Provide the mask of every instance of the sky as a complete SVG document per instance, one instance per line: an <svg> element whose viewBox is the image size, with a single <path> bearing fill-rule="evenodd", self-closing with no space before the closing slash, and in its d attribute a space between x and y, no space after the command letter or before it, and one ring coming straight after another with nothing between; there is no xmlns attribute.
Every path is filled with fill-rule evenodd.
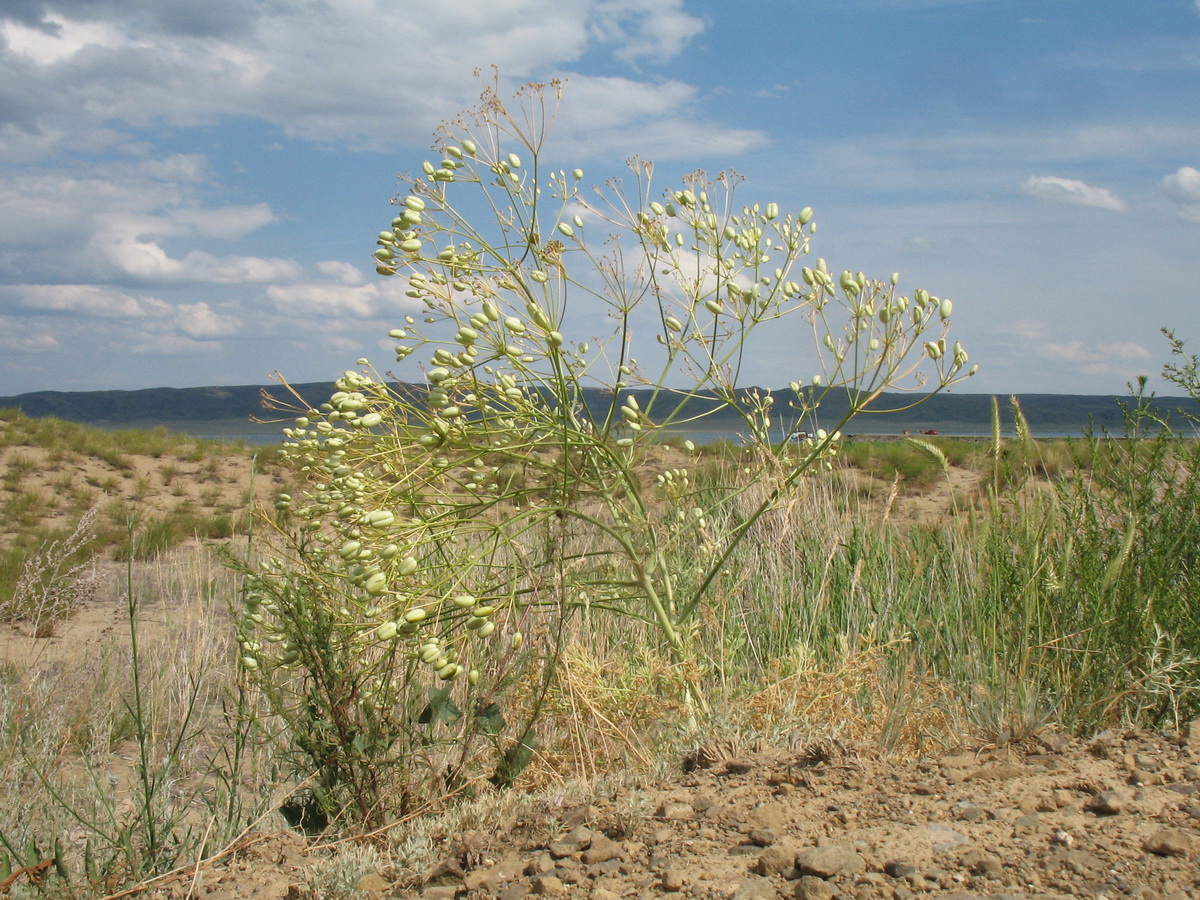
<svg viewBox="0 0 1200 900"><path fill-rule="evenodd" d="M332 380L363 356L390 367L388 331L413 309L401 281L374 272L375 235L392 220L399 173L420 172L438 123L475 102L481 88L474 71L495 66L507 90L529 80L566 79L550 162L598 183L620 174L629 155L655 160L663 184L694 169L741 172L740 199L816 210L812 257L881 279L900 271L900 286L954 299L953 332L981 369L959 392L1123 394L1130 379L1157 374L1168 357L1162 327L1200 344L1200 0L438 0L6 0L0 7L0 393L265 384L276 370L293 382ZM775 335L748 365L744 380L776 387L810 374L793 336Z"/></svg>

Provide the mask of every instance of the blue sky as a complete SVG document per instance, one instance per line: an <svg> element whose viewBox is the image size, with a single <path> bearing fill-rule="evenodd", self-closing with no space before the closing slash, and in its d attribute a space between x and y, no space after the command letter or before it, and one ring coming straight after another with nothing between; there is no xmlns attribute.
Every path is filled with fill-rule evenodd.
<svg viewBox="0 0 1200 900"><path fill-rule="evenodd" d="M1138 374L1156 375L1165 359L1164 325L1200 343L1200 0L745 0L409 0L5 0L0 14L0 393L265 383L274 369L296 382L332 379L362 356L389 363L387 332L410 310L400 281L374 275L374 235L391 220L397 173L420 169L438 121L473 103L480 89L472 71L495 64L508 85L560 76L568 81L551 162L599 182L619 173L631 153L657 161L663 181L698 168L741 172L743 200L815 207L819 230L812 249L835 269L859 270L955 300L954 330L981 368L964 392L1116 393ZM773 387L809 373L782 335L758 354L746 377Z"/></svg>

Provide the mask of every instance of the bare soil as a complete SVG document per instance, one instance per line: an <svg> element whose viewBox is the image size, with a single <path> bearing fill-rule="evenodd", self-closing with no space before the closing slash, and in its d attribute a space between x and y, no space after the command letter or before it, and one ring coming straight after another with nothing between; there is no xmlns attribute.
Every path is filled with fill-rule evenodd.
<svg viewBox="0 0 1200 900"><path fill-rule="evenodd" d="M600 900L630 897L735 898L979 898L1125 897L1172 900L1200 898L1200 724L1198 720L1184 733L1103 733L1085 742L1048 733L1017 746L964 748L954 753L908 760L884 757L872 749L827 742L714 759L698 751L681 760L677 776L625 786L580 805L560 805L550 797L479 830L441 835L438 860L417 880L393 881L386 870L366 872L356 883L362 897L469 898L579 897ZM299 898L325 896L310 888L315 858L299 835L279 832L151 894L160 897Z"/></svg>

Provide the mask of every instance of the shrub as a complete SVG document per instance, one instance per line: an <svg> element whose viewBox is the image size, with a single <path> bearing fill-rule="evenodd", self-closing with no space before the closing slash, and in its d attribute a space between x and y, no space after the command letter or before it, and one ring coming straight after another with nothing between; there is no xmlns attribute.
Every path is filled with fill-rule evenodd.
<svg viewBox="0 0 1200 900"><path fill-rule="evenodd" d="M297 406L283 456L308 486L276 502L274 553L250 574L241 624L242 660L289 725L300 764L316 775L313 805L323 816L346 810L368 823L378 820L386 803L407 803L433 783L449 788L490 770L493 783L509 784L534 750L536 715L557 659L565 621L580 610L629 616L656 631L696 723L706 714L705 670L694 643L714 580L737 547L806 474L830 465L842 425L888 388L925 385L912 379L924 362L935 391L968 374L966 352L946 338L952 304L919 290L907 298L890 281L801 264L814 230L811 209L784 215L775 203L740 205L735 175L690 175L681 187L657 194L651 164L634 159L630 187L614 181L590 199L580 188L584 173L548 169L541 152L559 93L555 85L524 88L512 113L490 87L480 107L444 128L441 163L427 163L398 202L399 214L380 235L375 256L381 276L408 275L406 294L425 309L390 332L399 362L413 356L424 364L424 385L390 383L365 359L341 377L327 402ZM718 413L736 417L748 447L723 481L709 477L701 495L685 467L642 478L645 454L667 427L695 425ZM791 324L810 326L823 371L792 382L785 396L738 386L741 364L755 352L755 335ZM810 415L832 389L848 391L852 402L846 420L797 448L772 444L772 423ZM606 310L614 328L596 344L570 337L580 303ZM467 212L481 207L496 213L485 225Z"/></svg>

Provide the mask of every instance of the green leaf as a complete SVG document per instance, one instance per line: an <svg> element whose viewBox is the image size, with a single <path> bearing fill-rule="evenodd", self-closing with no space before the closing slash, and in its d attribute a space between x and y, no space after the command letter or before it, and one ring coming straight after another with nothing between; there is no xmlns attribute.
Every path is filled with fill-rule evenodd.
<svg viewBox="0 0 1200 900"><path fill-rule="evenodd" d="M420 724L432 724L438 722L452 724L461 718L462 713L450 698L450 688L431 688L428 692L428 704L417 719Z"/></svg>
<svg viewBox="0 0 1200 900"><path fill-rule="evenodd" d="M494 773L489 781L498 787L505 788L510 787L523 770L527 767L532 758L536 743L535 730L531 726L503 755Z"/></svg>
<svg viewBox="0 0 1200 900"><path fill-rule="evenodd" d="M479 706L476 711L476 717L483 732L490 735L496 735L502 732L506 724L504 717L498 704L493 702L488 704Z"/></svg>

